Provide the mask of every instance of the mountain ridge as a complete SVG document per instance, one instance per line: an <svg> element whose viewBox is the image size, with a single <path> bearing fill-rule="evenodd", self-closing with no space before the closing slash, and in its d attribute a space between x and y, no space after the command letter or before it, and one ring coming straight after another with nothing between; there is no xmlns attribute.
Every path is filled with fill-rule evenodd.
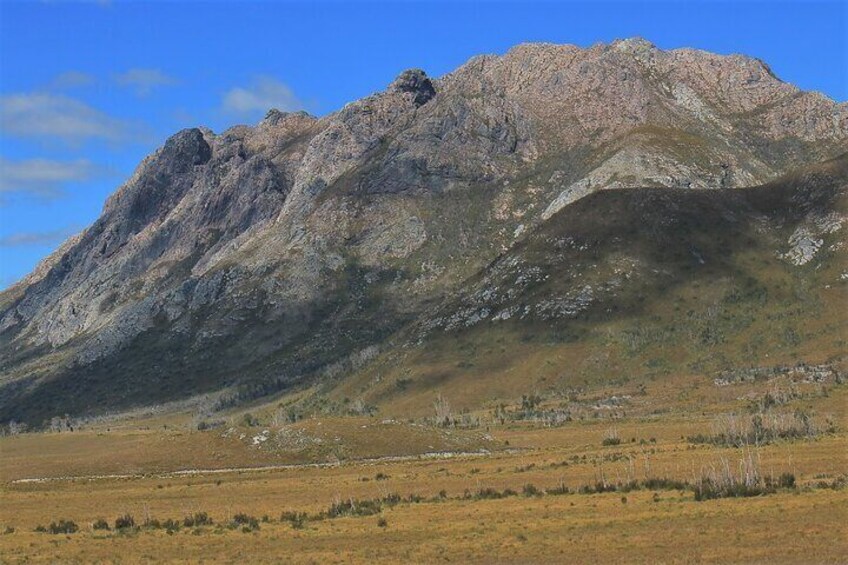
<svg viewBox="0 0 848 565"><path fill-rule="evenodd" d="M596 191L629 187L730 188L762 184L803 165L835 157L848 147L848 106L781 82L762 61L740 56L719 56L692 50L661 51L642 39L589 47L520 44L502 56L477 56L448 75L432 80L421 70L404 71L384 90L321 118L271 111L256 127L236 126L216 135L206 128L189 128L169 138L107 201L100 219L46 260L30 277L0 294L0 419L27 418L21 399L35 399L45 387L76 395L106 386L106 372L118 373L137 392L151 380L152 393L134 400L154 403L239 384L244 373L292 384L379 343L422 314L429 305L453 294L498 256L578 200ZM133 406L133 396L125 393L115 406Z"/></svg>

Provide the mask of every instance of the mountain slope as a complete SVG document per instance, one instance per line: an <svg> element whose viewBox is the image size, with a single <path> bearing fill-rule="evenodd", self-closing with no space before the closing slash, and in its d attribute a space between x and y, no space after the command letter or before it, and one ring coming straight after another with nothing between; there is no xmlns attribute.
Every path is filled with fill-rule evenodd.
<svg viewBox="0 0 848 565"><path fill-rule="evenodd" d="M556 394L608 385L635 385L668 376L701 375L709 382L718 375L801 363L826 364L845 373L848 324L844 306L848 301L848 255L844 225L848 219L848 154L757 188L707 191L672 189L618 189L593 194L565 208L472 279L462 289L397 336L384 355L323 390L340 403L343 398L357 398L395 414L428 415L437 392L450 399L455 409L494 407L502 400L542 393Z"/></svg>
<svg viewBox="0 0 848 565"><path fill-rule="evenodd" d="M724 57L691 50L662 51L639 39L588 48L536 44L520 45L501 57L477 57L442 79L430 80L422 71L405 71L383 92L356 102L322 119L273 111L255 128L239 126L218 135L203 129L184 130L165 142L108 201L98 221L48 259L30 277L0 295L0 421L16 418L37 422L61 412L83 413L173 400L250 381L255 395L279 390L322 373L367 363L392 335L419 319L445 298L464 293L484 268L530 235L549 228L573 202L599 190L642 187L719 188L759 185L795 168L841 154L848 144L848 107L778 81L762 62L739 56Z"/></svg>

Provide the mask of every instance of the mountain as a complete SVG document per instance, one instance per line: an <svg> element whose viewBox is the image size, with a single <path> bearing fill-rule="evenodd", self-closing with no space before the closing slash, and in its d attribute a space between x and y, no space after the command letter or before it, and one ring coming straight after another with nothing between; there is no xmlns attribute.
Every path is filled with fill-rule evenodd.
<svg viewBox="0 0 848 565"><path fill-rule="evenodd" d="M642 39L631 39L588 48L543 44L519 45L502 56L478 56L443 78L431 79L421 70L404 71L386 89L322 118L273 110L255 127L236 126L218 135L202 127L179 132L139 165L132 177L109 198L98 221L52 254L28 277L0 295L0 421L15 419L38 423L57 414L85 414L184 399L200 393L226 390L221 406L315 382L379 403L385 398L429 394L449 382L470 407L484 400L456 366L475 362L456 347L475 332L481 344L495 338L510 364L526 356L544 357L547 342L578 344L587 360L627 328L627 359L591 365L592 382L619 377L622 370L647 363L666 371L714 371L777 351L777 341L743 345L712 335L729 324L742 333L773 330L769 317L795 312L784 328L798 355L823 354L845 325L830 296L844 293L844 231L848 106L782 82L760 60L685 49L662 51ZM693 341L671 359L653 356L670 325L689 324ZM836 314L835 326L812 336L798 328ZM733 348L750 346L743 360ZM510 378L491 366L486 374ZM362 384L384 374L375 387Z"/></svg>

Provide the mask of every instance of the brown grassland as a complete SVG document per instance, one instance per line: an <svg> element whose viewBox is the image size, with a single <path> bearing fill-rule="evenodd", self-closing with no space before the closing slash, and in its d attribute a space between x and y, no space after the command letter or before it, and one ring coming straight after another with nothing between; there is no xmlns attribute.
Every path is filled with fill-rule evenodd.
<svg viewBox="0 0 848 565"><path fill-rule="evenodd" d="M534 421L498 421L481 412L480 427L444 428L420 421L385 420L379 417L327 417L274 426L263 420L271 408L253 407L260 425L235 424L242 414L233 414L229 425L206 431L191 430L191 414L106 423L73 432L25 434L0 438L0 563L78 562L263 562L308 563L387 562L420 563L445 562L740 562L843 563L848 552L846 384L800 384L798 397L779 409L827 414L836 427L808 438L782 439L747 448L696 442L691 436L711 433L717 412L745 414L748 400L775 384L744 384L698 388L703 410L693 413L688 400L677 406L661 392L693 387L682 379L648 389L645 405L632 404L625 416L577 418L550 428ZM745 453L752 454L762 476L794 475L796 482L757 496L696 500L694 488L676 483L625 488L630 481L663 478L694 485L705 472L727 462L734 471ZM36 532L36 528L61 520L72 520L80 529L73 533ZM206 512L212 524L184 526L184 517ZM136 527L115 529L115 519L129 513ZM330 507L352 501L356 510L334 515ZM273 444L278 428L297 441ZM614 492L585 492L598 484L617 485ZM170 531L162 523L169 518L181 523ZM92 528L101 517L110 529ZM285 512L307 514L300 522ZM602 445L613 434L621 443ZM255 441L270 429L271 440ZM383 500L375 509L367 501Z"/></svg>

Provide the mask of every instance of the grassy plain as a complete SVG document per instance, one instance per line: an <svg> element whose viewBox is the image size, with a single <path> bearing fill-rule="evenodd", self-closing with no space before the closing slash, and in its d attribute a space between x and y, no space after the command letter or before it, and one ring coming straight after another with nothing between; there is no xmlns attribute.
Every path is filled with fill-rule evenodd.
<svg viewBox="0 0 848 565"><path fill-rule="evenodd" d="M274 444L273 425L188 432L186 422L138 421L67 433L22 435L0 438L0 529L15 529L0 536L0 559L3 563L46 562L416 562L737 562L836 563L848 556L848 489L838 480L848 472L845 385L832 385L823 394L803 396L787 409L807 406L836 420L837 430L811 438L772 442L755 450L761 473L776 476L789 471L796 477L796 486L763 496L696 501L692 490L667 487L588 494L579 487L660 477L693 483L704 469L721 465L723 458L735 467L744 449L691 442L687 437L711 431L716 411L743 409L749 385L739 385L732 395L717 387L702 411L693 413L684 394L681 407L656 414L635 408L625 417L577 419L555 427L520 421L501 423L487 420L474 430L444 429L422 423L363 417L311 419L283 426L285 440ZM176 519L206 511L214 524L173 531L145 528L114 530L114 519L129 513L140 527L146 520ZM318 518L337 502L385 499L396 493L402 500L382 505L376 514ZM54 534L33 531L59 519L73 520L80 528L75 534ZM227 527L240 512L258 518L258 528ZM301 528L280 517L284 511L308 514ZM622 441L617 445L601 445L613 427ZM515 493L497 500L478 494L488 491ZM95 531L91 525L102 517L112 529ZM270 427L272 440L253 441ZM555 494L565 485L569 494Z"/></svg>

